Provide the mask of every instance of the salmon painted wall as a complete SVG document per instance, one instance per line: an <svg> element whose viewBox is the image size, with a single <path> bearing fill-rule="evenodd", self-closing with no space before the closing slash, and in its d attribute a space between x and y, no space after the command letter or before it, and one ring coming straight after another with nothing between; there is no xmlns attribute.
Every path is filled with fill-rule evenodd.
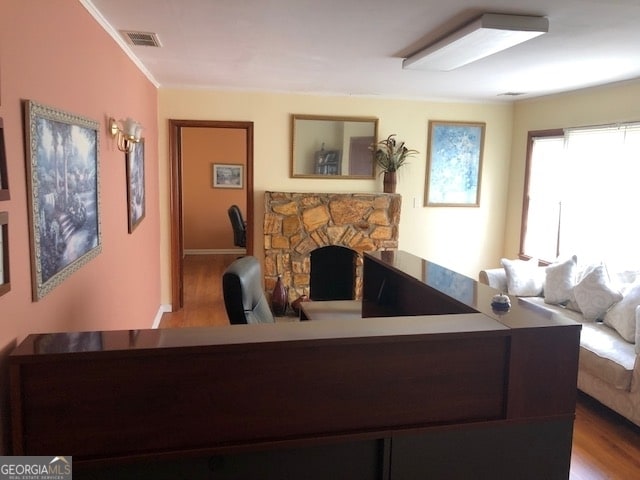
<svg viewBox="0 0 640 480"><path fill-rule="evenodd" d="M183 188L183 226L185 250L199 250L203 251L216 250L230 251L234 249L233 235L227 211L231 204L239 205L246 219L246 133L245 129L221 128L194 128L182 128L182 143L183 185L188 187ZM243 188L212 188L212 164L226 164L241 165L243 169Z"/></svg>
<svg viewBox="0 0 640 480"><path fill-rule="evenodd" d="M157 115L157 89L126 55L79 1L59 0L1 1L0 6L0 115L4 120L10 200L0 202L0 210L9 212L9 230L11 291L0 297L0 347L18 341L30 333L45 332L147 328L152 326L160 305ZM32 300L27 193L22 99L30 99L42 104L99 122L99 173L102 252L37 302ZM127 221L125 155L117 149L111 136L106 133L108 116L136 118L145 128L146 215L133 234L128 234Z"/></svg>

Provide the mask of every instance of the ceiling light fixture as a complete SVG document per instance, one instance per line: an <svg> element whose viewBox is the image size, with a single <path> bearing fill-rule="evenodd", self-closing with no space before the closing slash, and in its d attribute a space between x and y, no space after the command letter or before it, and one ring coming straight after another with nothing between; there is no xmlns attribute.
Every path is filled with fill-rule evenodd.
<svg viewBox="0 0 640 480"><path fill-rule="evenodd" d="M430 45L407 58L403 62L403 69L414 69L450 71L518 44L548 32L549 23L547 17L517 15L495 14L487 13L435 43Z"/></svg>

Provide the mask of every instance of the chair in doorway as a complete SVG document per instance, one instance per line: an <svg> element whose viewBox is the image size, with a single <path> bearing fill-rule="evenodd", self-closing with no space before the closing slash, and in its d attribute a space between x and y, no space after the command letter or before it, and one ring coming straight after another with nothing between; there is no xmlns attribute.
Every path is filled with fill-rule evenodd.
<svg viewBox="0 0 640 480"><path fill-rule="evenodd" d="M222 278L224 303L230 323L237 324L271 323L275 321L262 287L262 276L260 264L257 258L250 256L245 256L234 261L225 271Z"/></svg>
<svg viewBox="0 0 640 480"><path fill-rule="evenodd" d="M246 246L246 223L243 218L240 208L235 204L230 206L228 210L228 214L231 224L233 230L234 240L234 246L245 248Z"/></svg>

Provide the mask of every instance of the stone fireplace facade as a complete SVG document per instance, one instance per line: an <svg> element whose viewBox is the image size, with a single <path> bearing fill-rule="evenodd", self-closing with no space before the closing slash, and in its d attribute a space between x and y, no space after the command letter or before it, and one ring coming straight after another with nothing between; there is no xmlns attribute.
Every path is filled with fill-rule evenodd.
<svg viewBox="0 0 640 480"><path fill-rule="evenodd" d="M264 240L265 256L265 285L267 292L271 292L279 274L288 290L290 302L302 295L310 295L310 253L317 248L333 245L350 248L357 253L354 298L361 299L363 253L369 251L397 250L398 245L401 198L400 194L374 193L341 194L331 193L303 193L265 192Z"/></svg>

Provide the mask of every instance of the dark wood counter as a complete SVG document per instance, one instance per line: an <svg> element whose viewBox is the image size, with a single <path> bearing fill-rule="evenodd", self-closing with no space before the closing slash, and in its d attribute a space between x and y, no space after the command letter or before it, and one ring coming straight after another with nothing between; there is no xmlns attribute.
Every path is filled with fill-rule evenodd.
<svg viewBox="0 0 640 480"><path fill-rule="evenodd" d="M507 312L495 312L491 306L492 297L499 292L488 286L437 264L403 251L365 253L364 271L363 275L366 281L363 286L363 317L370 317L406 315L435 315L443 313L468 313L479 312L500 322L512 329L523 328L554 327L563 325L575 328L577 324L551 311L511 296L511 309Z"/></svg>
<svg viewBox="0 0 640 480"><path fill-rule="evenodd" d="M368 255L365 260L365 300L373 305L366 292L379 291L382 272L387 271L386 286L397 295L378 298L404 300L402 291L419 292L424 305L434 293L438 310L459 310L415 315L403 305L400 316L201 328L29 335L10 356L14 455L72 454L78 478L136 478L152 474L154 478L206 478L213 473L218 478L467 478L472 471L476 478L564 478L569 466L576 385L579 325L555 321L541 313L518 308L506 315L492 314L482 302L496 292L473 281L473 289L455 292L439 287L412 267L415 258L396 251L395 263ZM449 463L461 473L439 477ZM395 307L387 301L378 311ZM489 475L505 471L505 477Z"/></svg>

